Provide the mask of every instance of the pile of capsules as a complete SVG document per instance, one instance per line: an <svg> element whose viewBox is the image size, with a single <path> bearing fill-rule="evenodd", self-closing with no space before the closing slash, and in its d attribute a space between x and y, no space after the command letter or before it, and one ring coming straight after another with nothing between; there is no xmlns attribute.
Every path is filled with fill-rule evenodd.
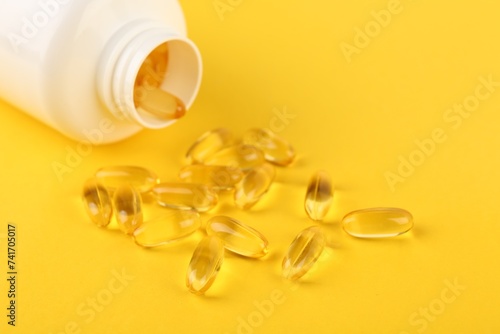
<svg viewBox="0 0 500 334"><path fill-rule="evenodd" d="M108 227L113 217L123 232L133 237L135 243L143 247L154 247L164 245L191 235L202 227L200 213L209 211L217 205L220 192L232 190L235 205L247 211L264 196L272 184L275 176L275 166L288 166L295 160L295 151L289 143L268 129L251 129L244 134L241 140L236 141L230 131L222 127L205 133L191 146L186 155L189 164L180 169L179 182L161 183L152 171L138 166L118 166L101 168L85 183L83 194L84 206L92 221L100 227ZM217 215L210 218L203 226L207 236L203 238L195 249L188 267L186 282L188 289L195 294L202 294L210 288L222 264L225 250L250 258L259 258L268 254L268 241L259 231L231 217ZM352 236L362 238L376 238L397 236L410 230L414 224L410 212L397 208L372 208L350 212L343 218L341 223L345 231ZM326 238L319 226L312 226L300 232L290 245L282 263L283 277L292 280L298 279L310 270L322 253L326 243ZM328 172L318 171L310 178L305 197L305 211L313 221L322 221L331 207L333 196L333 188Z"/></svg>

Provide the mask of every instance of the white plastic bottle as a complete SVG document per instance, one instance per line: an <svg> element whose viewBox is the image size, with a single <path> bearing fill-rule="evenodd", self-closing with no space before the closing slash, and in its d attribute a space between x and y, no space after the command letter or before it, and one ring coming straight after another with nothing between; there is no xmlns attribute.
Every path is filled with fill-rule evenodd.
<svg viewBox="0 0 500 334"><path fill-rule="evenodd" d="M173 123L176 119L165 119L142 113L134 101L134 91L138 72L149 54L164 43L168 45L168 66L158 89L172 94L177 97L189 108L198 92L202 72L200 54L196 47L186 36L184 16L177 0L1 0L0 8L0 97L66 135L77 140L90 142L95 145L117 141L130 136L143 128L161 128Z"/></svg>

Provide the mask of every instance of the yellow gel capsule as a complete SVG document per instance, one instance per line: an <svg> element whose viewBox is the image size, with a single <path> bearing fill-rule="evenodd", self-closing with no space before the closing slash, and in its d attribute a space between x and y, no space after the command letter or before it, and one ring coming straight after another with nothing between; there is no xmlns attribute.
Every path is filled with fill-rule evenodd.
<svg viewBox="0 0 500 334"><path fill-rule="evenodd" d="M110 192L114 192L120 185L128 184L132 186L141 193L148 193L159 181L159 180L155 173L147 169L136 166L112 166L99 169L95 174L96 179L106 187Z"/></svg>
<svg viewBox="0 0 500 334"><path fill-rule="evenodd" d="M299 279L311 269L318 259L323 251L326 241L326 239L319 227L313 226L300 232L290 245L282 263L283 276L288 279L293 280Z"/></svg>
<svg viewBox="0 0 500 334"><path fill-rule="evenodd" d="M244 177L241 169L224 166L189 165L182 168L179 174L179 178L184 182L196 184L203 184L211 187L215 189L224 190L233 188Z"/></svg>
<svg viewBox="0 0 500 334"><path fill-rule="evenodd" d="M233 136L229 130L225 128L219 128L214 130L206 132L196 140L194 144L189 148L186 154L186 158L189 163L203 163L206 159L214 154L218 151L225 147L230 145L233 140Z"/></svg>
<svg viewBox="0 0 500 334"><path fill-rule="evenodd" d="M174 120L183 117L186 112L186 108L182 100L181 100L176 96L160 88L155 88L136 87L136 92L133 94L136 98L136 105L138 112L147 116L152 116L157 119L166 120Z"/></svg>
<svg viewBox="0 0 500 334"><path fill-rule="evenodd" d="M224 251L223 243L217 238L213 236L208 236L201 240L194 252L188 267L186 279L186 285L191 292L198 295L204 294L212 285L219 271L223 261Z"/></svg>
<svg viewBox="0 0 500 334"><path fill-rule="evenodd" d="M163 43L150 53L141 66L136 77L135 86L142 86L146 88L155 88L159 87L164 80L168 64L169 53L168 52L168 43Z"/></svg>
<svg viewBox="0 0 500 334"><path fill-rule="evenodd" d="M186 114L186 107L181 99L171 93L160 88L165 78L168 65L168 44L164 43L156 48L144 61L137 74L134 89L134 103L139 113L146 118L153 118L163 120L174 120L180 118Z"/></svg>
<svg viewBox="0 0 500 334"><path fill-rule="evenodd" d="M151 59L151 62L154 73L163 80L165 76L168 66L169 56L168 43L164 43L159 46L150 54L148 58Z"/></svg>
<svg viewBox="0 0 500 334"><path fill-rule="evenodd" d="M110 223L113 211L112 206L112 201L110 196L108 192L105 187L94 179L90 179L84 184L83 193L83 200L85 209L91 219L93 223L100 227L105 227Z"/></svg>
<svg viewBox="0 0 500 334"><path fill-rule="evenodd" d="M379 238L392 237L408 232L413 226L413 217L408 211L398 208L371 208L354 211L349 213L342 219L342 225L345 231L352 236L362 238Z"/></svg>
<svg viewBox="0 0 500 334"><path fill-rule="evenodd" d="M318 171L312 177L308 185L305 200L305 210L310 218L316 221L321 221L325 217L329 210L333 199L333 187L329 175L324 171Z"/></svg>
<svg viewBox="0 0 500 334"><path fill-rule="evenodd" d="M237 184L234 195L234 200L237 207L244 209L248 209L255 205L268 190L273 182L275 174L275 168L271 165L266 163L262 165L251 169L245 176L240 183Z"/></svg>
<svg viewBox="0 0 500 334"><path fill-rule="evenodd" d="M243 170L247 170L262 164L265 161L264 156L261 150L253 146L249 145L234 145L223 149L215 153L206 159L204 162L207 165L229 166L230 167L239 168Z"/></svg>
<svg viewBox="0 0 500 334"><path fill-rule="evenodd" d="M285 140L270 130L261 128L253 129L246 132L243 137L243 143L255 146L263 152L266 160L277 165L286 166L293 162L295 156L295 152L292 146Z"/></svg>
<svg viewBox="0 0 500 334"><path fill-rule="evenodd" d="M265 256L268 252L268 241L261 233L251 227L240 222L230 217L224 216L214 216L207 222L206 229L208 235L214 235L224 242L224 246L227 250L246 257L257 258Z"/></svg>
<svg viewBox="0 0 500 334"><path fill-rule="evenodd" d="M141 195L130 185L122 185L115 191L114 198L115 217L120 228L124 233L131 235L134 231L137 228L141 225L143 220Z"/></svg>
<svg viewBox="0 0 500 334"><path fill-rule="evenodd" d="M178 209L194 209L199 212L205 212L215 207L218 202L218 197L217 193L206 185L182 183L160 183L154 187L152 191L155 195L158 203L162 206Z"/></svg>
<svg viewBox="0 0 500 334"><path fill-rule="evenodd" d="M162 210L164 213L150 220L145 221L133 232L134 240L137 244L143 247L152 247L161 246L186 237L192 234L200 228L201 222L199 214L193 210L188 210L184 211L171 209L167 209L163 208Z"/></svg>

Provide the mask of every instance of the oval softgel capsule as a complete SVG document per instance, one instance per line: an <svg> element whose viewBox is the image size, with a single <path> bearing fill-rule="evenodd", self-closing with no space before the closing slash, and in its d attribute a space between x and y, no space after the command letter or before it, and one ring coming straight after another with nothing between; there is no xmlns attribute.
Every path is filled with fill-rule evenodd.
<svg viewBox="0 0 500 334"><path fill-rule="evenodd" d="M322 221L330 209L333 199L334 188L329 175L326 171L320 170L315 173L311 178L308 185L305 198L304 207L307 214L312 220L318 221Z"/></svg>
<svg viewBox="0 0 500 334"><path fill-rule="evenodd" d="M194 252L188 267L186 278L186 285L190 292L199 295L204 294L212 285L218 273L223 262L224 252L223 242L214 236L208 236L201 240Z"/></svg>
<svg viewBox="0 0 500 334"><path fill-rule="evenodd" d="M116 220L121 230L127 234L132 235L135 229L139 227L143 222L142 201L140 194L135 188L127 184L119 187L115 192L113 200Z"/></svg>
<svg viewBox="0 0 500 334"><path fill-rule="evenodd" d="M349 235L360 238L382 238L398 236L409 231L413 226L413 218L410 212L399 208L388 208L380 207L378 208L371 208L353 211L347 214L342 220L342 225L344 229Z"/></svg>
<svg viewBox="0 0 500 334"><path fill-rule="evenodd" d="M137 166L110 166L101 168L95 173L95 178L109 190L107 191L114 192L119 187L123 185L131 185L139 192L143 194L149 192L159 181L159 180L156 174L148 169Z"/></svg>
<svg viewBox="0 0 500 334"><path fill-rule="evenodd" d="M227 147L222 149L206 159L204 163L208 165L235 167L246 171L260 165L265 161L263 153L259 148L250 145L240 144Z"/></svg>
<svg viewBox="0 0 500 334"><path fill-rule="evenodd" d="M93 223L100 227L106 227L110 223L113 212L112 204L112 200L108 192L105 187L94 179L89 179L84 185L83 193L83 197L84 207L86 211L91 219Z"/></svg>
<svg viewBox="0 0 500 334"><path fill-rule="evenodd" d="M295 152L293 148L289 143L269 129L260 128L256 128L247 131L243 137L243 143L257 147L263 151L266 160L274 164L282 166L286 166L292 163L295 157Z"/></svg>
<svg viewBox="0 0 500 334"><path fill-rule="evenodd" d="M189 165L182 168L179 173L179 177L183 182L195 184L203 184L217 190L223 190L232 189L239 182L240 182L244 175L242 171L238 168L223 166L190 165Z"/></svg>
<svg viewBox="0 0 500 334"><path fill-rule="evenodd" d="M318 226L312 226L300 232L292 242L290 245L282 263L282 269L283 277L292 280L297 280L308 272L313 266L323 252L326 242L326 237Z"/></svg>
<svg viewBox="0 0 500 334"><path fill-rule="evenodd" d="M249 209L259 201L262 196L266 194L274 179L275 175L275 169L272 165L265 163L260 166L258 166L250 170L241 181L236 185L234 195L234 201L237 207L245 210Z"/></svg>
<svg viewBox="0 0 500 334"><path fill-rule="evenodd" d="M228 129L224 128L219 128L207 132L198 138L195 142L188 150L186 154L186 158L189 163L203 163L206 159L214 154L232 143L233 139L233 135Z"/></svg>
<svg viewBox="0 0 500 334"><path fill-rule="evenodd" d="M268 241L262 234L253 228L233 218L225 216L216 216L207 221L206 227L207 235L214 235L224 242L224 247L231 252L247 257L258 258L265 256L268 252Z"/></svg>
<svg viewBox="0 0 500 334"><path fill-rule="evenodd" d="M145 221L136 229L133 232L134 241L140 246L145 247L155 247L165 245L191 235L198 230L201 225L200 215L195 210L187 210L163 209L163 214L150 220Z"/></svg>
<svg viewBox="0 0 500 334"><path fill-rule="evenodd" d="M205 212L215 207L218 201L218 194L209 187L205 185L182 183L161 183L154 186L152 191L159 205L166 207L177 209L186 210L194 209L199 212Z"/></svg>

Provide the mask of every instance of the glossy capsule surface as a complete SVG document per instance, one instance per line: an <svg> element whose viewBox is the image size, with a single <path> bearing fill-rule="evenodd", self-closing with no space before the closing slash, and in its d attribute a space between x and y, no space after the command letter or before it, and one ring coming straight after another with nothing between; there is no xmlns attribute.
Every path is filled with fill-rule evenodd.
<svg viewBox="0 0 500 334"><path fill-rule="evenodd" d="M235 145L224 148L207 158L204 162L205 164L210 165L227 166L237 168L244 170L248 170L261 164L265 162L264 156L261 150L254 146L248 145Z"/></svg>
<svg viewBox="0 0 500 334"><path fill-rule="evenodd" d="M124 233L131 235L134 231L137 228L143 223L142 203L140 194L131 186L127 184L121 186L115 191L114 198L115 217L120 228Z"/></svg>
<svg viewBox="0 0 500 334"><path fill-rule="evenodd" d="M173 94L162 89L160 87L165 78L168 65L169 52L167 42L156 48L144 61L140 68L136 77L134 89L134 103L138 112L145 118L152 118L165 121L177 119L185 115L186 108L182 100Z"/></svg>
<svg viewBox="0 0 500 334"><path fill-rule="evenodd" d="M268 252L268 241L262 234L253 228L233 218L225 216L215 216L208 220L206 227L207 234L215 236L222 240L226 249L232 252L246 257L257 258L265 256Z"/></svg>
<svg viewBox="0 0 500 334"><path fill-rule="evenodd" d="M165 77L168 65L169 55L168 43L163 43L152 51L146 58L143 62L137 74L135 82L135 86L141 86L147 88L155 88L160 86L163 81Z"/></svg>
<svg viewBox="0 0 500 334"><path fill-rule="evenodd" d="M157 175L153 172L145 168L137 166L110 166L99 169L95 174L95 178L109 190L107 191L114 192L119 186L127 184L132 186L141 193L149 192L159 181Z"/></svg>
<svg viewBox="0 0 500 334"><path fill-rule="evenodd" d="M194 209L199 212L205 212L215 207L218 202L218 196L216 192L206 185L182 183L161 183L154 186L152 192L156 197L158 204L167 207L184 210L189 209Z"/></svg>
<svg viewBox="0 0 500 334"><path fill-rule="evenodd" d="M100 227L105 227L110 223L113 212L112 203L112 199L109 194L105 187L94 179L91 179L85 182L83 190L83 197L84 207L90 218L93 223Z"/></svg>
<svg viewBox="0 0 500 334"><path fill-rule="evenodd" d="M153 88L147 89L143 88L137 95L140 95L136 107L139 114L146 118L150 117L159 120L166 121L178 119L184 116L186 112L186 108L183 101L179 98L171 93L159 88Z"/></svg>
<svg viewBox="0 0 500 334"><path fill-rule="evenodd" d="M349 213L342 219L342 225L345 231L352 236L360 238L378 238L393 237L408 232L413 226L413 218L410 212L399 208L371 208L354 211Z"/></svg>
<svg viewBox="0 0 500 334"><path fill-rule="evenodd" d="M308 185L305 198L305 211L310 218L316 221L320 221L324 219L331 206L333 198L333 186L327 172L323 171L317 171L311 178Z"/></svg>
<svg viewBox="0 0 500 334"><path fill-rule="evenodd" d="M203 184L212 187L212 188L221 190L233 188L243 177L243 173L240 169L224 166L189 165L184 167L183 167L179 173L179 178L186 183Z"/></svg>
<svg viewBox="0 0 500 334"><path fill-rule="evenodd" d="M201 224L200 214L193 210L178 210L162 208L163 213L160 215L150 220L145 221L133 232L134 240L137 244L143 247L153 247L165 245L186 237L198 230Z"/></svg>
<svg viewBox="0 0 500 334"><path fill-rule="evenodd" d="M255 128L246 132L243 137L243 142L246 144L252 145L259 148L264 154L266 160L277 165L285 166L291 164L295 157L295 151L291 145L287 141L268 129L260 128Z"/></svg>
<svg viewBox="0 0 500 334"><path fill-rule="evenodd" d="M319 227L313 226L300 232L290 245L282 263L283 277L292 280L296 280L303 276L311 269L318 259L323 251L326 241L326 239Z"/></svg>
<svg viewBox="0 0 500 334"><path fill-rule="evenodd" d="M249 209L258 202L261 198L269 189L275 177L275 169L271 164L266 163L250 170L236 186L234 194L234 200L237 207L244 209Z"/></svg>
<svg viewBox="0 0 500 334"><path fill-rule="evenodd" d="M206 132L196 140L194 144L189 148L186 154L186 158L189 163L203 163L206 159L214 154L218 151L225 147L230 145L233 140L233 135L228 129L224 128L219 128Z"/></svg>
<svg viewBox="0 0 500 334"><path fill-rule="evenodd" d="M204 294L212 285L219 271L223 261L224 251L224 247L222 241L213 236L208 236L201 240L194 252L188 267L186 279L186 285L191 292L198 295Z"/></svg>

